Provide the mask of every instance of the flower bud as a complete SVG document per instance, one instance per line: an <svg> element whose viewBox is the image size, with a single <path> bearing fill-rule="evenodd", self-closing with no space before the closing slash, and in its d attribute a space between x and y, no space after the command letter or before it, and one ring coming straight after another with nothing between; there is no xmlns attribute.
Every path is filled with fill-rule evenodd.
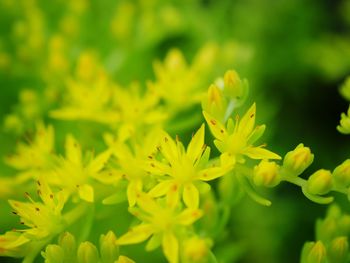
<svg viewBox="0 0 350 263"><path fill-rule="evenodd" d="M75 262L76 260L76 242L74 236L68 232L64 232L66 233L61 234L58 240L58 243L62 248L64 252L65 256L65 260L68 262Z"/></svg>
<svg viewBox="0 0 350 263"><path fill-rule="evenodd" d="M305 244L303 248L302 255L301 263L326 263L327 261L326 249L324 245L321 241L317 241L316 243L314 242L309 242Z"/></svg>
<svg viewBox="0 0 350 263"><path fill-rule="evenodd" d="M224 119L226 110L227 104L223 96L222 92L216 85L212 84L209 88L207 94L202 102L202 106L203 110L207 112L217 119L222 120Z"/></svg>
<svg viewBox="0 0 350 263"><path fill-rule="evenodd" d="M225 73L224 78L224 89L227 95L232 98L236 99L240 99L243 95L244 90L243 89L242 81L236 71L232 70L229 70Z"/></svg>
<svg viewBox="0 0 350 263"><path fill-rule="evenodd" d="M81 243L78 249L77 256L78 254L78 262L81 263L95 263L99 261L99 259L98 252L95 246L91 243L86 241L86 242Z"/></svg>
<svg viewBox="0 0 350 263"><path fill-rule="evenodd" d="M333 172L333 176L335 183L339 186L346 187L350 186L350 159L348 159L345 161L340 165L335 168Z"/></svg>
<svg viewBox="0 0 350 263"><path fill-rule="evenodd" d="M347 260L347 256L349 248L348 240L347 237L343 236L342 237L338 237L333 240L330 245L327 252L328 252L328 257L331 263L345 263Z"/></svg>
<svg viewBox="0 0 350 263"><path fill-rule="evenodd" d="M305 146L301 143L292 151L288 152L285 156L283 164L283 167L293 175L297 176L301 174L306 168L310 166L313 161L314 157L309 147L303 147Z"/></svg>
<svg viewBox="0 0 350 263"><path fill-rule="evenodd" d="M254 171L253 180L254 184L258 186L273 187L279 184L281 180L279 173L279 166L274 162L270 162L266 160L262 160L259 164L259 165L255 166Z"/></svg>
<svg viewBox="0 0 350 263"><path fill-rule="evenodd" d="M101 235L100 240L100 241L101 263L114 263L118 258L118 248L116 244L116 237L112 231L110 231L105 235Z"/></svg>
<svg viewBox="0 0 350 263"><path fill-rule="evenodd" d="M317 240L323 240L328 242L329 241L335 238L338 233L339 229L338 230L337 219L329 217L328 217L323 220L318 220L316 226L316 236Z"/></svg>
<svg viewBox="0 0 350 263"><path fill-rule="evenodd" d="M337 126L337 130L341 133L346 134L350 134L350 108L349 106L347 113L348 114L342 113L341 116L340 125Z"/></svg>
<svg viewBox="0 0 350 263"><path fill-rule="evenodd" d="M193 237L185 241L184 248L184 256L185 262L203 262L207 257L210 250L209 247L208 240L202 239L198 237Z"/></svg>
<svg viewBox="0 0 350 263"><path fill-rule="evenodd" d="M312 194L318 195L322 195L327 193L331 190L332 186L332 179L331 172L327 170L323 169L320 169L310 176L307 182L307 191Z"/></svg>
<svg viewBox="0 0 350 263"><path fill-rule="evenodd" d="M51 244L47 246L45 252L43 252L43 255L45 259L45 262L54 263L64 263L64 253L63 249L59 246L54 244Z"/></svg>

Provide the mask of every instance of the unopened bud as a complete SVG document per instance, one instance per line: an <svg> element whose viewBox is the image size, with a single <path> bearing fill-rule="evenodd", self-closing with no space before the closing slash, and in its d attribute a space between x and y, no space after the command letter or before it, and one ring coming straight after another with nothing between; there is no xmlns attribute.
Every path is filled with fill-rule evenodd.
<svg viewBox="0 0 350 263"><path fill-rule="evenodd" d="M222 92L216 85L212 84L209 88L207 94L202 102L202 106L203 110L209 113L214 117L220 120L224 118L227 104L223 96Z"/></svg>
<svg viewBox="0 0 350 263"><path fill-rule="evenodd" d="M95 263L99 261L99 258L97 248L91 243L87 241L82 243L81 243L78 249L77 256L78 254L78 262L81 263Z"/></svg>
<svg viewBox="0 0 350 263"><path fill-rule="evenodd" d="M42 253L43 257L45 258L45 262L52 263L64 263L64 253L63 249L60 246L53 244L47 246L45 252Z"/></svg>
<svg viewBox="0 0 350 263"><path fill-rule="evenodd" d="M332 179L331 172L327 170L324 169L320 169L310 176L307 182L307 189L309 193L317 195L322 195L327 193L331 190L332 186Z"/></svg>
<svg viewBox="0 0 350 263"><path fill-rule="evenodd" d="M258 186L273 187L279 184L281 180L279 173L279 167L275 162L271 162L264 160L263 160L258 164L260 165L255 166L254 171L253 180L254 184Z"/></svg>
<svg viewBox="0 0 350 263"><path fill-rule="evenodd" d="M335 183L339 186L346 187L350 186L350 159L348 159L345 161L340 165L335 168L333 172L333 176Z"/></svg>
<svg viewBox="0 0 350 263"><path fill-rule="evenodd" d="M300 175L306 168L310 166L313 161L314 157L309 147L303 147L305 146L301 143L292 151L288 152L285 156L284 160L283 165L284 168L291 173L296 176Z"/></svg>
<svg viewBox="0 0 350 263"><path fill-rule="evenodd" d="M342 237L338 237L333 240L330 245L328 251L328 257L331 263L343 263L347 262L347 258L349 247L348 241L347 237L343 236Z"/></svg>
<svg viewBox="0 0 350 263"><path fill-rule="evenodd" d="M118 258L118 248L116 244L116 237L112 231L110 231L105 235L101 235L100 240L101 263L114 263Z"/></svg>
<svg viewBox="0 0 350 263"><path fill-rule="evenodd" d="M321 241L317 241L316 243L314 242L309 242L305 244L303 249L301 263L326 263L327 261L326 249L324 245Z"/></svg>
<svg viewBox="0 0 350 263"><path fill-rule="evenodd" d="M244 92L243 88L242 81L239 76L237 72L233 70L230 70L226 72L224 76L224 89L227 95L232 98L239 99L243 96L243 92Z"/></svg>
<svg viewBox="0 0 350 263"><path fill-rule="evenodd" d="M68 232L64 232L66 233L61 234L58 240L58 243L62 248L64 252L66 261L69 262L75 262L76 260L76 241L74 236Z"/></svg>
<svg viewBox="0 0 350 263"><path fill-rule="evenodd" d="M184 248L184 254L185 262L201 262L205 261L210 250L209 247L208 240L202 239L198 237L193 237L185 241Z"/></svg>

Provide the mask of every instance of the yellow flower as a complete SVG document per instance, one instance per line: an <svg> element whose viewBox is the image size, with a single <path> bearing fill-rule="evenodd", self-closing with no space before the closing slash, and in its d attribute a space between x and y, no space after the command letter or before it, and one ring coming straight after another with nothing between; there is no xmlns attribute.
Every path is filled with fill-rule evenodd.
<svg viewBox="0 0 350 263"><path fill-rule="evenodd" d="M229 118L226 129L223 124L206 112L204 110L203 114L212 133L216 139L214 143L218 149L222 154L221 158L226 161L232 164L236 162L244 162L244 156L254 159L281 159L280 156L264 148L264 145L256 146L253 145L262 135L265 129L265 125L261 125L254 128L255 123L256 107L254 103L240 121L237 117L235 124L231 118Z"/></svg>
<svg viewBox="0 0 350 263"><path fill-rule="evenodd" d="M199 192L198 187L201 185L208 188L206 181L212 180L222 176L230 170L231 166L221 166L205 168L209 158L210 150L211 149L204 144L204 132L205 128L203 124L193 137L185 151L183 144L178 140L174 141L168 134L164 136L160 146L160 151L166 162L161 162L154 158L148 162L147 170L153 174L158 175L166 175L166 177L148 193L154 197L158 197L166 195L169 206L176 206L180 194L182 194L182 198L187 207L193 208L197 208L199 204Z"/></svg>
<svg viewBox="0 0 350 263"><path fill-rule="evenodd" d="M160 130L154 129L144 135L138 138L133 137L132 139L124 141L121 139L117 139L109 134L105 135L105 140L111 151L114 157L116 157L116 167L113 172L115 175L114 181L119 178L123 178L128 181L127 190L127 198L130 206L134 206L136 202L136 197L139 192L143 190L145 184L151 179L148 173L143 168L145 160L152 157L156 151L160 134ZM104 201L109 203L113 201L113 196L118 199L119 194L117 193L109 197L108 201ZM109 176L104 182L108 184L112 178Z"/></svg>
<svg viewBox="0 0 350 263"><path fill-rule="evenodd" d="M38 194L42 202L35 202L26 192L26 195L30 202L24 202L9 200L10 204L14 210L14 213L20 217L23 224L29 227L29 229L20 230L25 233L25 237L32 239L42 239L54 234L58 233L63 229L64 224L61 212L66 201L66 194L62 191L54 194L45 180L42 178L37 181L38 187Z"/></svg>
<svg viewBox="0 0 350 263"><path fill-rule="evenodd" d="M27 143L20 142L16 148L16 153L7 157L5 160L7 164L16 169L21 171L21 172L16 180L22 181L33 178L38 178L38 175L45 173L52 167L52 163L54 148L54 130L52 126L45 127L43 123L37 123L36 128L36 132L33 138Z"/></svg>
<svg viewBox="0 0 350 263"><path fill-rule="evenodd" d="M171 110L178 111L177 107L184 108L196 103L200 102L202 96L203 90L201 90L201 80L195 69L188 65L181 51L174 49L169 52L164 60L164 64L157 60L154 64L154 70L156 78L155 82L151 83L151 87L160 97L164 98L165 102L170 106ZM191 93L191 97L187 95Z"/></svg>
<svg viewBox="0 0 350 263"><path fill-rule="evenodd" d="M163 108L159 106L160 99L152 90L148 89L144 92L141 91L140 85L136 83L132 83L127 89L120 87L114 89L113 106L117 111L119 115L118 123L120 126L119 130L124 133L126 138L133 135L141 130L145 127L149 127L151 125L155 125L162 124L164 120L168 117Z"/></svg>
<svg viewBox="0 0 350 263"><path fill-rule="evenodd" d="M23 257L28 253L30 246L30 239L26 238L23 234L23 233L13 231L9 231L4 234L0 236L0 256L17 257Z"/></svg>
<svg viewBox="0 0 350 263"><path fill-rule="evenodd" d="M97 180L101 177L105 177L105 174L110 172L108 170L104 170L106 164L110 157L111 153L109 150L102 152L95 157L91 154L86 162L84 163L82 151L79 144L72 135L68 135L66 139L65 149L66 157L59 157L58 162L53 178L50 179L52 183L66 189L71 193L77 192L80 198L88 202L94 202L94 190L90 183L91 178Z"/></svg>
<svg viewBox="0 0 350 263"><path fill-rule="evenodd" d="M141 224L131 228L128 232L120 237L117 241L117 245L124 245L140 243L146 240L152 236L146 247L147 250L151 250L157 248L161 243L164 254L169 262L174 263L178 262L179 254L179 241L177 235L178 230L191 225L202 216L201 210L197 209L187 208L181 211L177 211L175 208L160 204L146 194L140 193L137 202L140 209L134 208L130 208L130 212L143 221Z"/></svg>

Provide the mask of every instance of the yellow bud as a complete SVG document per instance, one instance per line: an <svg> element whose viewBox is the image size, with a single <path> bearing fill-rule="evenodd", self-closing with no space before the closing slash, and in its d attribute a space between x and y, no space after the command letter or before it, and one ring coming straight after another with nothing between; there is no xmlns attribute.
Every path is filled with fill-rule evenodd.
<svg viewBox="0 0 350 263"><path fill-rule="evenodd" d="M346 187L350 186L350 159L348 159L345 161L340 165L335 168L333 172L333 177L336 184L340 186Z"/></svg>
<svg viewBox="0 0 350 263"><path fill-rule="evenodd" d="M262 160L259 164L259 165L255 166L254 171L253 180L254 184L258 186L273 187L279 184L281 180L279 173L279 166L274 162L270 162L266 160Z"/></svg>
<svg viewBox="0 0 350 263"><path fill-rule="evenodd" d="M44 259L45 257L45 262L56 263L64 263L64 253L63 249L59 246L54 244L51 244L47 246L45 252L43 253Z"/></svg>
<svg viewBox="0 0 350 263"><path fill-rule="evenodd" d="M306 263L326 263L326 249L324 245L321 241L318 241L312 245L310 250L306 258Z"/></svg>
<svg viewBox="0 0 350 263"><path fill-rule="evenodd" d="M66 233L61 234L58 240L58 243L63 250L64 251L65 259L68 262L75 262L76 260L76 241L74 236L68 232L64 232Z"/></svg>
<svg viewBox="0 0 350 263"><path fill-rule="evenodd" d="M342 133L345 134L350 134L350 108L349 106L347 113L348 114L342 113L341 116L340 125L337 126L337 130Z"/></svg>
<svg viewBox="0 0 350 263"><path fill-rule="evenodd" d="M338 237L333 240L330 245L328 251L328 256L330 260L330 262L335 263L345 263L347 259L348 249L349 251L349 246L347 237L343 236L342 237Z"/></svg>
<svg viewBox="0 0 350 263"><path fill-rule="evenodd" d="M101 235L100 240L100 246L101 258L101 262L104 263L115 262L118 258L118 248L116 244L116 237L112 231L110 231L105 235Z"/></svg>
<svg viewBox="0 0 350 263"><path fill-rule="evenodd" d="M244 89L243 91L242 81L239 76L237 72L233 70L230 70L226 72L224 76L224 89L227 93L227 95L233 98L238 99L242 97L243 95Z"/></svg>
<svg viewBox="0 0 350 263"><path fill-rule="evenodd" d="M223 96L222 92L216 85L212 84L209 88L207 94L202 103L202 106L203 110L209 113L214 117L220 120L224 118L226 107L226 102Z"/></svg>
<svg viewBox="0 0 350 263"><path fill-rule="evenodd" d="M331 172L327 170L323 169L320 169L310 176L307 182L307 189L309 193L318 195L322 195L327 193L331 190L332 186L332 179Z"/></svg>
<svg viewBox="0 0 350 263"><path fill-rule="evenodd" d="M208 240L202 239L198 237L193 237L185 241L184 246L184 254L185 262L202 262L206 259L208 254L210 250L209 247Z"/></svg>
<svg viewBox="0 0 350 263"><path fill-rule="evenodd" d="M316 226L316 235L317 239L322 240L326 240L327 242L331 240L336 236L339 229L338 230L337 220L333 218L329 217L325 218L327 219L321 220L319 221Z"/></svg>
<svg viewBox="0 0 350 263"><path fill-rule="evenodd" d="M324 245L321 241L317 241L319 242L308 242L304 244L301 257L301 263L326 263L327 261L326 249Z"/></svg>
<svg viewBox="0 0 350 263"><path fill-rule="evenodd" d="M301 143L292 151L288 152L285 156L284 160L283 165L284 168L291 173L296 176L300 175L308 166L310 166L313 161L314 157L314 156L311 152L310 148L306 147Z"/></svg>
<svg viewBox="0 0 350 263"><path fill-rule="evenodd" d="M87 241L82 243L81 243L78 249L77 256L78 254L78 262L81 263L95 263L99 261L98 251L97 250L95 246L91 243Z"/></svg>

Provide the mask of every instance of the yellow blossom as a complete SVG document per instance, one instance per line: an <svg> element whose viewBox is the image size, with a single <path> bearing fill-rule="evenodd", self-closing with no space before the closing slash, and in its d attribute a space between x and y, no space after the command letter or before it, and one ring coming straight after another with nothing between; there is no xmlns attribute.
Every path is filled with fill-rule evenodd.
<svg viewBox="0 0 350 263"><path fill-rule="evenodd" d="M167 259L171 263L177 263L179 258L179 241L177 235L177 230L191 225L202 216L201 210L197 209L189 208L179 211L173 207L171 207L160 204L161 199L158 203L146 194L140 192L137 202L140 209L134 208L130 208L130 212L143 221L142 223L132 228L125 234L120 237L117 241L117 245L124 245L140 243L146 240L152 236L146 247L147 250L151 250L156 248L160 245L162 245L163 252Z"/></svg>
<svg viewBox="0 0 350 263"><path fill-rule="evenodd" d="M36 132L33 138L27 143L21 142L17 145L15 154L9 156L5 159L6 163L17 170L21 171L19 177L16 179L20 181L26 180L32 178L38 178L38 175L48 172L52 166L52 162L54 149L54 130L52 126L45 127L43 123L37 123L36 128Z"/></svg>
<svg viewBox="0 0 350 263"><path fill-rule="evenodd" d="M145 160L152 158L155 152L160 134L160 130L154 129L137 139L134 136L133 140L126 140L115 138L109 134L105 135L105 140L111 151L114 157L116 157L116 167L113 172L115 174L114 178L109 176L104 182L108 184L112 181L108 179L117 180L123 178L128 181L127 190L126 189L129 206L134 206L136 202L136 197L139 192L143 190L145 181L147 183L151 179L148 173L143 168ZM104 201L109 203L113 201L113 196L118 199L118 193L117 193L109 197L108 201Z"/></svg>
<svg viewBox="0 0 350 263"><path fill-rule="evenodd" d="M261 125L254 128L255 123L256 107L254 103L242 118L243 119L236 118L236 123L234 123L232 119L229 119L226 128L223 124L208 113L204 111L203 113L207 123L212 133L216 139L214 143L222 154L221 158L233 164L237 161L240 162L244 162L244 156L254 159L281 159L280 156L264 148L264 145L256 146L253 145L262 135L265 129L265 125Z"/></svg>
<svg viewBox="0 0 350 263"><path fill-rule="evenodd" d="M83 154L80 145L72 135L67 135L65 147L65 158L61 157L58 159L53 178L50 179L53 184L63 187L71 193L77 193L82 200L89 202L94 202L94 190L91 184L91 179L95 179L97 180L101 177L105 177L105 173L109 174L109 170L103 170L111 154L109 150L102 152L95 157L91 154L84 163Z"/></svg>
<svg viewBox="0 0 350 263"><path fill-rule="evenodd" d="M161 162L154 158L149 161L149 165L146 169L153 174L158 175L166 175L166 177L148 193L154 197L167 196L168 205L175 206L181 194L184 203L191 208L197 208L199 204L199 186L209 187L205 182L208 181L213 180L227 173L232 168L229 166L221 166L205 168L209 158L210 148L204 144L204 132L205 128L203 124L193 137L185 151L183 144L178 140L175 141L166 133L160 144L160 151L166 162Z"/></svg>

